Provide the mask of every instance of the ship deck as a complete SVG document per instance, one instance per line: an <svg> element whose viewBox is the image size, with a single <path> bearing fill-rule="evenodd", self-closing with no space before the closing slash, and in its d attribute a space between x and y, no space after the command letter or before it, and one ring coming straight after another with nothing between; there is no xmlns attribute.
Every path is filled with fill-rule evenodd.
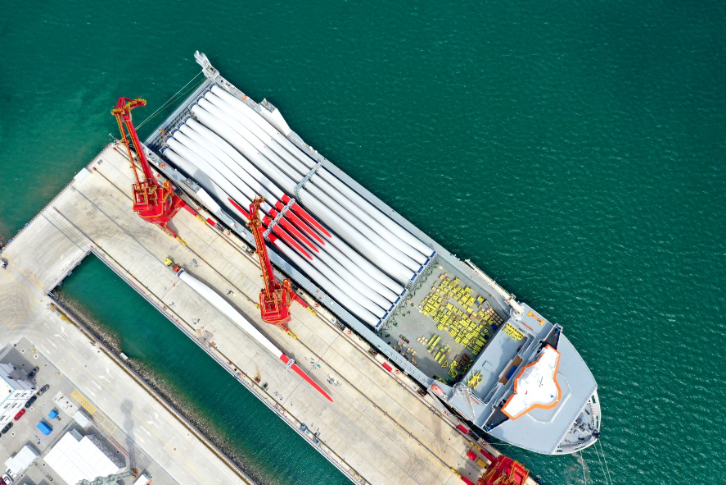
<svg viewBox="0 0 726 485"><path fill-rule="evenodd" d="M429 377L450 384L458 382L468 368L466 361L471 365L502 325L502 318L490 305L488 299L466 285L459 282L460 274L451 264L437 258L427 273L421 276L404 301L387 321L380 333L383 340L403 357Z"/></svg>

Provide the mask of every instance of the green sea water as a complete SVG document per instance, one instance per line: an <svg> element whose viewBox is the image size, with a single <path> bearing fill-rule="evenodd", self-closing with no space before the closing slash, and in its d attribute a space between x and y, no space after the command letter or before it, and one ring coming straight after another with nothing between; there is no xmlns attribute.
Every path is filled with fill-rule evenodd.
<svg viewBox="0 0 726 485"><path fill-rule="evenodd" d="M716 1L689 2L670 0L471 2L368 2L130 2L113 4L51 1L38 5L4 1L0 22L0 234L9 239L107 143L116 126L108 112L119 96L148 98L149 109L135 111L138 121L161 105L199 71L191 56L196 48L206 53L222 73L254 99L270 98L301 137L451 251L478 264L509 290L563 327L598 379L604 416L602 445L614 484L726 483L726 389L723 366L726 259L726 51L726 5ZM80 267L64 286L121 335L127 352L169 377L199 367L178 389L197 408L233 434L237 447L265 483L343 483L343 477L243 390L100 264L91 260ZM607 483L600 459L592 448L583 453L585 470L576 456L545 457L502 446L547 484ZM116 298L131 303L150 325L140 325L107 302ZM211 397L194 394L196 385L221 389ZM147 135L164 113L141 130Z"/></svg>

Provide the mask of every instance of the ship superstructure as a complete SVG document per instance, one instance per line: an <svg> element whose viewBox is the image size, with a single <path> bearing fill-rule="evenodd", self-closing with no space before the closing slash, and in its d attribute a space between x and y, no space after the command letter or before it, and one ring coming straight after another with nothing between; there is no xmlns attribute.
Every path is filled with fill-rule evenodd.
<svg viewBox="0 0 726 485"><path fill-rule="evenodd" d="M308 293L450 409L477 428L514 445L544 454L573 453L597 441L601 422L596 380L561 328L507 292L472 263L460 261L318 153L291 130L278 110L267 101L256 103L221 76L202 53L195 56L207 78L146 141L145 155L163 174L230 229L254 246L254 238L246 226L250 202L260 196L266 198L261 208L271 262L300 289Z"/></svg>

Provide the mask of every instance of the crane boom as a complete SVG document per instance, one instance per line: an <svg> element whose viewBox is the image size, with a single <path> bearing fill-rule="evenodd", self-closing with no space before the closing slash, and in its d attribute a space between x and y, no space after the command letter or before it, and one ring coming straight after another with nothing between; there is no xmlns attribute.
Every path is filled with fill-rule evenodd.
<svg viewBox="0 0 726 485"><path fill-rule="evenodd" d="M79 480L76 485L111 485L116 483L120 480L130 477L135 478L139 475L137 468L132 468L132 469L121 472L103 477L103 476L98 477L92 480L84 479Z"/></svg>
<svg viewBox="0 0 726 485"><path fill-rule="evenodd" d="M168 231L171 232L167 225L177 212L185 205L181 198L176 194L170 182L166 181L161 185L156 181L150 165L144 153L143 148L132 122L131 109L146 105L146 101L141 98L132 99L120 97L116 106L110 113L116 118L124 145L125 145L136 183L132 186L133 196L133 210L141 217L149 222L156 224ZM134 151L138 160L143 178L139 177L138 169L134 162Z"/></svg>
<svg viewBox="0 0 726 485"><path fill-rule="evenodd" d="M275 278L268 254L264 238L264 226L259 217L259 208L265 198L260 197L252 201L249 212L249 226L254 238L263 278L264 286L259 296L261 318L268 323L284 325L290 321L290 312L289 308L294 295L291 288L290 279L284 279L281 285Z"/></svg>

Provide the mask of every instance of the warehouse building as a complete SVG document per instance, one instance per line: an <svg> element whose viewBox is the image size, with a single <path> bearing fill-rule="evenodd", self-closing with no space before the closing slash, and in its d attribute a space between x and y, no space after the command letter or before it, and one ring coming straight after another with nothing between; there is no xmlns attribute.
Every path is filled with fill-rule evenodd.
<svg viewBox="0 0 726 485"><path fill-rule="evenodd" d="M97 478L119 473L125 466L125 460L94 435L82 436L77 430L73 429L66 433L51 449L45 457L45 461L57 474L62 480L69 484L75 484L82 480L93 480Z"/></svg>
<svg viewBox="0 0 726 485"><path fill-rule="evenodd" d="M13 418L35 391L36 387L31 381L27 380L27 374L10 363L0 363L0 427L3 426Z"/></svg>

